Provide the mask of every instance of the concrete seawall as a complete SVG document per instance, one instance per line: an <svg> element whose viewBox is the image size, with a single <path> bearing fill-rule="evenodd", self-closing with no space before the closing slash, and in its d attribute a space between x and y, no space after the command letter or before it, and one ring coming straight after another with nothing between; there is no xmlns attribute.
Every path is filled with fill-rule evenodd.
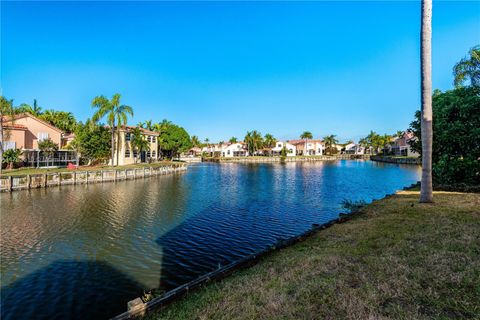
<svg viewBox="0 0 480 320"><path fill-rule="evenodd" d="M88 184L95 183L112 182L131 179L140 179L160 175L168 174L187 170L187 164L173 164L164 166L153 166L140 168L120 169L114 169L86 171L69 171L49 173L39 174L19 175L5 176L0 177L0 192L11 192L17 190L22 190L67 185Z"/></svg>
<svg viewBox="0 0 480 320"><path fill-rule="evenodd" d="M421 165L421 159L419 158L403 158L387 156L371 156L371 160L373 161L389 163L402 164L417 165Z"/></svg>

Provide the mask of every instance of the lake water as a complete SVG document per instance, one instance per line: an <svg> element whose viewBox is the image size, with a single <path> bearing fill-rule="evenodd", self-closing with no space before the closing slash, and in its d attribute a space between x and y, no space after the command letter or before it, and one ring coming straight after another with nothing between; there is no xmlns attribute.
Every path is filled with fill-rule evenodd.
<svg viewBox="0 0 480 320"><path fill-rule="evenodd" d="M104 319L125 311L128 301L143 294L143 290L154 288L170 289L247 255L257 252L281 240L304 232L314 224L321 224L337 217L344 199L372 201L419 180L420 168L416 166L403 166L358 160L277 164L192 164L185 173L123 182L72 186L0 194L1 262L1 319Z"/></svg>

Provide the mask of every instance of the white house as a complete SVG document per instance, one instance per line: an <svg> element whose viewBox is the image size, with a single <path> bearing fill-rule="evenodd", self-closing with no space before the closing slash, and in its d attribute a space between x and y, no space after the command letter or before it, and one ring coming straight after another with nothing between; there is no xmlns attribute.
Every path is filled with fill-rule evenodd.
<svg viewBox="0 0 480 320"><path fill-rule="evenodd" d="M281 155L282 150L285 146L287 152L286 155L287 156L295 156L297 152L297 150L296 146L292 144L287 142L278 141L275 143L275 147L271 149L272 153L273 156L277 156Z"/></svg>
<svg viewBox="0 0 480 320"><path fill-rule="evenodd" d="M299 155L323 155L325 148L323 141L319 140L291 140L287 142L296 147L296 154Z"/></svg>
<svg viewBox="0 0 480 320"><path fill-rule="evenodd" d="M238 142L236 143L232 143L227 145L223 145L221 152L223 158L224 157L240 157L247 156L248 152L244 143L242 142Z"/></svg>
<svg viewBox="0 0 480 320"><path fill-rule="evenodd" d="M365 154L365 148L359 144L351 143L349 143L345 145L345 153L348 154L352 154L361 155Z"/></svg>

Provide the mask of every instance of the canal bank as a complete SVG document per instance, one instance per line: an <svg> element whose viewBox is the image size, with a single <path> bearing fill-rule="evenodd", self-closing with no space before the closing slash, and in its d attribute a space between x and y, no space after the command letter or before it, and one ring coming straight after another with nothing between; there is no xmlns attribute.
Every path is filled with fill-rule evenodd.
<svg viewBox="0 0 480 320"><path fill-rule="evenodd" d="M284 157L284 158L277 156L274 157L264 156L236 157L202 158L202 162L215 162L219 163L226 162L254 163L265 163L296 162L308 162L323 161L346 160L366 160L370 159L370 155L360 155L342 154L340 155L331 155L309 156L300 156Z"/></svg>
<svg viewBox="0 0 480 320"><path fill-rule="evenodd" d="M129 168L121 168L93 170L77 170L48 172L42 173L6 175L0 176L0 192L10 192L18 190L25 190L58 186L111 182L133 179L141 179L153 176L168 174L187 170L187 165L183 163L176 163L178 164L144 166Z"/></svg>
<svg viewBox="0 0 480 320"><path fill-rule="evenodd" d="M190 319L197 318L214 319L221 318L254 319L343 318L353 315L357 318L476 318L480 313L480 292L474 289L478 284L478 275L480 271L480 259L477 253L480 249L480 220L477 209L480 202L480 194L434 192L435 204L418 204L419 193L415 191L405 191L372 203L365 207L347 223L333 225L329 228L317 233L294 245L261 258L256 266L236 272L225 280L206 285L159 311L148 315L147 319ZM443 231L437 232L440 225Z"/></svg>
<svg viewBox="0 0 480 320"><path fill-rule="evenodd" d="M405 157L385 156L380 156L376 155L369 158L373 161L388 163L398 164L417 165L421 165L421 158L417 157Z"/></svg>

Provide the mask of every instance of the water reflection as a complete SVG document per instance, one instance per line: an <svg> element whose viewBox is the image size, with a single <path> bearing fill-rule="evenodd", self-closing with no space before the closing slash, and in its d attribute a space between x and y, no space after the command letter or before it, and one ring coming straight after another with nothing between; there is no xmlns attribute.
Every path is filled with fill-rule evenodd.
<svg viewBox="0 0 480 320"><path fill-rule="evenodd" d="M47 318L61 318L77 307L92 310L91 300L102 299L101 310L91 313L89 318L103 318L124 310L128 300L139 295L140 289L160 288L169 289L191 280L204 273L273 244L280 239L289 237L305 231L314 223L326 222L338 215L340 203L344 198L369 201L417 181L419 174L417 167L405 167L361 161L323 162L274 164L200 164L189 167L187 174L154 177L143 180L42 189L0 195L1 241L2 319L28 318L33 314ZM35 299L26 307L20 307L21 296L30 297L35 292ZM61 305L50 303L50 299L63 301ZM87 284L97 279L98 283L95 287ZM54 292L60 292L60 298L53 298Z"/></svg>

